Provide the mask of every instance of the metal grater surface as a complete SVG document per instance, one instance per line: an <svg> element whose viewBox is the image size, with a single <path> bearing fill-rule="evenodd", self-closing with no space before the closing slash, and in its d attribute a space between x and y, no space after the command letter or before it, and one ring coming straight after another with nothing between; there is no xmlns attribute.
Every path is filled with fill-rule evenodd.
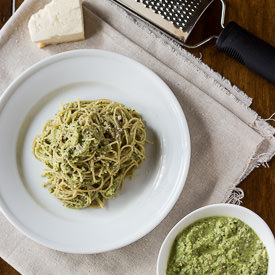
<svg viewBox="0 0 275 275"><path fill-rule="evenodd" d="M183 42L186 41L193 28L201 16L208 7L214 0L111 0L132 14L136 16L146 22L149 23L175 38Z"/></svg>
<svg viewBox="0 0 275 275"><path fill-rule="evenodd" d="M156 13L160 14L163 18L169 21L179 28L188 31L196 23L198 19L204 11L212 1L206 0L165 0L136 0L136 2L143 3L145 7L152 9Z"/></svg>

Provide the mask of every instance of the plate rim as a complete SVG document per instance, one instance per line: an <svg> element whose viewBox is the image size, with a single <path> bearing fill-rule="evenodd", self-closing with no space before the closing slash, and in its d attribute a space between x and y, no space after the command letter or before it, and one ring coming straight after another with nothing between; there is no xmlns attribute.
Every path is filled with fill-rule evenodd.
<svg viewBox="0 0 275 275"><path fill-rule="evenodd" d="M76 50L72 50L59 53L45 58L32 65L17 76L7 87L0 97L0 115L11 97L17 90L24 81L30 77L32 73L36 72L49 65L59 61L65 59L88 55L94 55L98 56L98 54L105 56L113 56L120 59L124 59L132 65L142 68L147 74L151 74L161 85L165 86L166 90L169 94L169 99L173 101L181 115L180 120L186 130L184 134L186 137L186 141L188 148L185 158L186 160L183 171L178 173L178 182L183 182L177 186L177 191L172 202L169 203L162 215L155 220L157 221L146 226L146 230L136 232L135 237L122 244L119 246L117 245L109 249L93 251L89 250L74 250L66 247L65 249L60 248L55 241L52 246L48 243L53 241L48 239L46 243L44 238L42 238L30 229L28 229L26 224L22 223L10 210L3 199L0 192L0 207L1 211L8 220L15 228L34 241L46 247L60 251L69 253L82 254L89 254L105 252L120 248L130 244L145 236L161 223L173 208L178 199L181 194L186 181L189 169L191 156L191 147L190 134L186 118L181 106L173 92L163 80L153 71L146 66L132 58L126 56L116 52L97 49L80 49Z"/></svg>

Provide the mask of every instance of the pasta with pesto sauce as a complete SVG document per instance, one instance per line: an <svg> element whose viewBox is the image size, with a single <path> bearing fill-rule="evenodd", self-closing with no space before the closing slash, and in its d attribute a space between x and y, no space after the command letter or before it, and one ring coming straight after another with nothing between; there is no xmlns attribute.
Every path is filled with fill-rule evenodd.
<svg viewBox="0 0 275 275"><path fill-rule="evenodd" d="M88 207L102 208L106 199L116 196L123 186L125 178L133 176L134 172L141 164L145 158L145 149L146 137L145 124L140 114L126 107L122 104L105 99L90 101L78 101L64 104L61 109L56 114L54 118L47 121L42 130L41 134L35 137L32 150L35 157L46 165L43 176L48 179L42 186L49 186L49 191L62 201L64 206L77 209Z"/></svg>

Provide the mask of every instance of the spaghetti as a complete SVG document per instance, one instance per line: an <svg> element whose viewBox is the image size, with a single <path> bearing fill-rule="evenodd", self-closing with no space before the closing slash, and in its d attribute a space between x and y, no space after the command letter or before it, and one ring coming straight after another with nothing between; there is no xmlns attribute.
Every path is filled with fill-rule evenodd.
<svg viewBox="0 0 275 275"><path fill-rule="evenodd" d="M132 177L135 171L141 164L145 158L145 147L146 138L145 125L143 119L137 112L126 107L122 104L105 99L90 101L79 101L64 104L55 116L54 120L48 120L42 129L42 133L35 138L33 142L33 153L35 157L46 165L45 172L42 176L48 179L42 186L49 186L49 191L62 201L64 206L78 209L88 207L104 207L104 200L114 197L123 186L126 177Z"/></svg>

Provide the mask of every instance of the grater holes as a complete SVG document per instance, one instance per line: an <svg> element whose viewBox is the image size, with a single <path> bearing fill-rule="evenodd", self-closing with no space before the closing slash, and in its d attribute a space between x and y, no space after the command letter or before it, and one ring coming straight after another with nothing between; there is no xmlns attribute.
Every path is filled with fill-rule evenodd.
<svg viewBox="0 0 275 275"><path fill-rule="evenodd" d="M188 26L189 27L195 22L197 14L200 13L203 8L209 0L132 0L134 1L142 3L145 7L149 8L153 11L172 23L178 28L182 29Z"/></svg>

